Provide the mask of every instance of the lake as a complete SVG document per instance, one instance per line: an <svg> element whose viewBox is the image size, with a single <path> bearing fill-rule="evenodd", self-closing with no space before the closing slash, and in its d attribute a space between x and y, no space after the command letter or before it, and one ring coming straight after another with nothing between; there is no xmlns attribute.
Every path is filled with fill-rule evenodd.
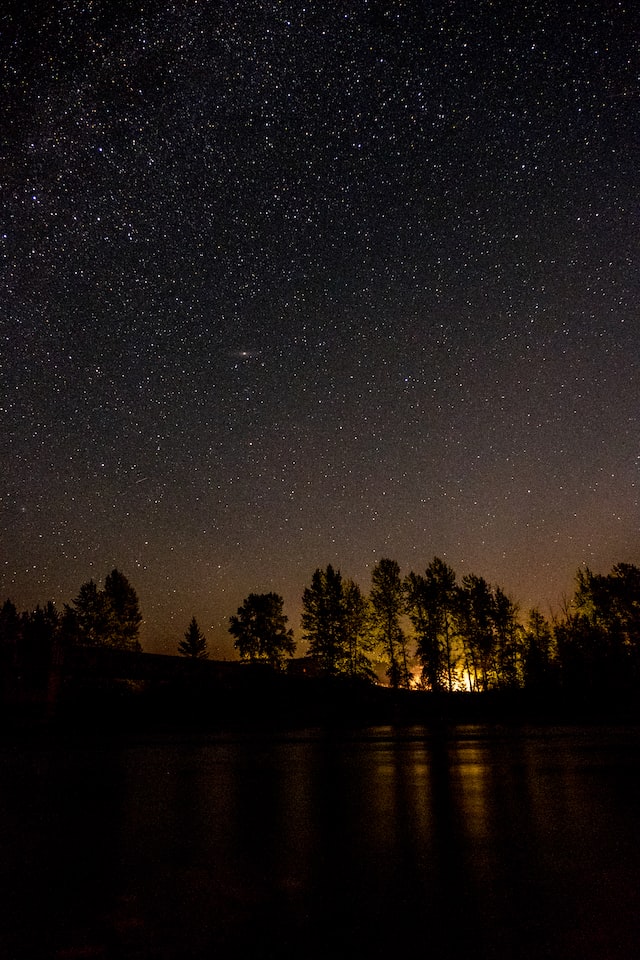
<svg viewBox="0 0 640 960"><path fill-rule="evenodd" d="M630 960L640 944L640 729L450 726L439 728L372 728L356 732L306 731L284 736L250 734L133 742L29 740L0 746L0 895L5 918L0 926L0 956L20 960L88 958L311 958L431 956L438 958L599 958Z"/></svg>

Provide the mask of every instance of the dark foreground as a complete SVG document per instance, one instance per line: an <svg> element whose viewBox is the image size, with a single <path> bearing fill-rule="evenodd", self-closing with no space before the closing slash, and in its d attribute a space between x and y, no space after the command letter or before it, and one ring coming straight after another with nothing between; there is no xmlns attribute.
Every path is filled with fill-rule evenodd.
<svg viewBox="0 0 640 960"><path fill-rule="evenodd" d="M640 937L640 729L636 727L538 727L440 723L425 727L320 728L284 733L149 735L121 739L48 733L4 742L0 749L0 891L4 918L0 932L0 956L23 960L42 958L159 958L331 958L429 956L441 958L560 958L626 960L635 955Z"/></svg>

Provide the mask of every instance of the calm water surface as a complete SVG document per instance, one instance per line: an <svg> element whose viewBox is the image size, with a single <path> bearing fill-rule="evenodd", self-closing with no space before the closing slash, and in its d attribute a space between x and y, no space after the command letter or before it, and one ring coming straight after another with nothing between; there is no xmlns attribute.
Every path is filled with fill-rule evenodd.
<svg viewBox="0 0 640 960"><path fill-rule="evenodd" d="M411 956L498 958L601 958L626 960L638 955L640 937L640 730L498 728L470 726L439 730L375 728L353 735L310 732L287 737L249 736L122 745L98 743L0 746L0 899L6 919L0 924L0 956L20 960L87 958L317 958Z"/></svg>

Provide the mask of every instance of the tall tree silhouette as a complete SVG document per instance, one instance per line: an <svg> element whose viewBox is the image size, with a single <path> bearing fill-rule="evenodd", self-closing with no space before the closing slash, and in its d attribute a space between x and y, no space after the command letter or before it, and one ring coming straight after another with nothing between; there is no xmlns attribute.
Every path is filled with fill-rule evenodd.
<svg viewBox="0 0 640 960"><path fill-rule="evenodd" d="M357 583L350 579L344 579L343 584L343 603L345 648L347 660L346 665L346 671L349 676L375 680L376 676L371 663L370 654L374 645L374 640L371 629L371 613L369 601L362 593Z"/></svg>
<svg viewBox="0 0 640 960"><path fill-rule="evenodd" d="M340 571L328 565L325 570L317 568L312 577L311 585L304 590L302 600L303 610L301 620L303 635L309 645L309 653L317 662L321 670L328 675L335 675L346 671L349 658L348 642L345 626L344 586Z"/></svg>
<svg viewBox="0 0 640 960"><path fill-rule="evenodd" d="M139 628L142 621L137 593L124 574L117 569L113 569L111 573L105 578L104 596L110 612L110 631L109 644L119 649L140 650L138 639Z"/></svg>
<svg viewBox="0 0 640 960"><path fill-rule="evenodd" d="M329 675L346 675L374 680L375 676L370 659L373 643L371 631L370 605L356 582L343 576L329 564L324 570L317 568L312 577L311 585L303 592L302 634L309 644L309 653L316 661L321 671Z"/></svg>
<svg viewBox="0 0 640 960"><path fill-rule="evenodd" d="M524 647L523 658L523 680L525 688L536 690L544 690L552 686L556 677L553 632L549 623L536 607L529 611L528 623L524 631L523 640Z"/></svg>
<svg viewBox="0 0 640 960"><path fill-rule="evenodd" d="M288 619L283 610L284 602L282 597L275 592L263 594L249 594L235 615L230 618L229 632L235 637L234 644L242 659L265 661L277 669L281 669L287 656L292 656L295 651L295 643L292 630L287 627Z"/></svg>
<svg viewBox="0 0 640 960"><path fill-rule="evenodd" d="M81 585L78 594L70 605L65 605L65 629L75 643L85 646L107 645L110 634L111 613L104 592L99 589L95 581L91 579Z"/></svg>
<svg viewBox="0 0 640 960"><path fill-rule="evenodd" d="M518 609L516 605L500 587L494 587L492 601L492 618L494 627L495 643L495 666L497 685L503 688L513 688L522 684L522 670L521 629L518 619Z"/></svg>
<svg viewBox="0 0 640 960"><path fill-rule="evenodd" d="M423 683L432 690L453 689L456 684L456 657L454 645L456 615L458 607L458 591L455 573L441 558L434 557L423 576L411 572L405 581L406 607L414 628L417 640L417 655L421 664Z"/></svg>
<svg viewBox="0 0 640 960"><path fill-rule="evenodd" d="M496 675L494 658L495 654L493 612L493 598L489 584L485 579L474 574L469 574L463 578L458 595L459 599L458 628L465 652L465 659L471 687L476 690L486 690L495 685Z"/></svg>
<svg viewBox="0 0 640 960"><path fill-rule="evenodd" d="M182 640L178 643L178 650L181 655L193 659L208 659L207 640L205 636L201 631L196 620L195 616L193 616Z"/></svg>
<svg viewBox="0 0 640 960"><path fill-rule="evenodd" d="M374 632L378 638L389 664L387 674L392 687L409 686L409 675L406 646L406 638L401 625L401 618L404 611L404 592L399 566L396 561L383 557L373 569L370 596L372 624Z"/></svg>

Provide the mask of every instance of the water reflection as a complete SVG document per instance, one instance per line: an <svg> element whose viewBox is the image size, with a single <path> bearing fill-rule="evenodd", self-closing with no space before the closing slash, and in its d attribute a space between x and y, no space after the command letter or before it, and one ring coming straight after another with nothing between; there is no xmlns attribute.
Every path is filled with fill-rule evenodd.
<svg viewBox="0 0 640 960"><path fill-rule="evenodd" d="M635 731L501 731L462 727L438 731L375 729L356 736L316 733L287 738L256 737L113 747L95 745L5 749L0 755L0 894L9 910L0 955L24 960L88 956L125 958L230 957L380 957L415 950L415 942L441 958L627 958L633 955L640 930L639 878L640 842L635 828L640 789L640 741Z"/></svg>

